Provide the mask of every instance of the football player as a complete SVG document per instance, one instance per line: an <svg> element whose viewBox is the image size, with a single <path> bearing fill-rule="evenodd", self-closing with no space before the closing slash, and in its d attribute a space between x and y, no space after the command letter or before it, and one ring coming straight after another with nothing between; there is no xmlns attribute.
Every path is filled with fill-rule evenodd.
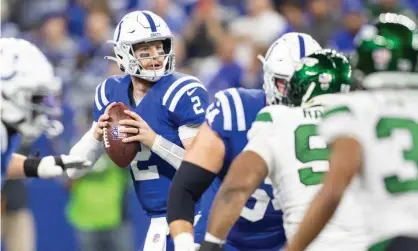
<svg viewBox="0 0 418 251"><path fill-rule="evenodd" d="M323 113L322 104L333 98L332 95L324 96L323 94L346 92L350 89L351 68L347 58L341 54L331 50L322 50L302 59L286 88L288 98L292 107L280 105L266 107L259 112L248 134L249 141L240 155L234 160L228 173L214 200L209 219L207 232L212 238L206 238L200 250L221 250L222 242L227 236L229 230L239 217L241 211L250 196L268 176L272 182L274 197L279 203L283 212L283 223L287 238L291 240L302 219L306 209L321 186L321 181L328 168L328 151L324 142L316 133L316 126L319 122ZM306 250L365 250L366 235L363 230L362 220L357 217L357 204L354 198L348 195L337 216L332 219L325 232Z"/></svg>
<svg viewBox="0 0 418 251"><path fill-rule="evenodd" d="M103 132L108 123L108 111L115 102L121 102L128 106L131 111L125 111L132 119L120 121L120 125L124 127L118 132L135 134L133 136L123 139L123 143L136 141L141 144L141 149L137 154L130 166L131 174L138 199L151 221L141 250L154 251L173 250L173 244L168 232L168 227L166 219L166 209L168 192L171 181L182 160L184 154L205 118L205 113L208 103L208 94L203 84L195 77L175 72L173 36L165 21L157 15L149 11L134 11L124 16L116 28L111 42L114 47L115 57L108 57L116 62L125 75L113 76L107 79L96 88L94 104L94 121L92 127L72 149L71 152L85 156L94 163L104 151L102 142ZM85 172L67 172L70 177L75 178L81 176ZM201 227L202 233L205 227Z"/></svg>
<svg viewBox="0 0 418 251"><path fill-rule="evenodd" d="M48 115L53 115L59 113L59 108L46 105L46 99L54 95L59 95L61 91L61 83L58 78L54 76L53 68L44 55L35 45L22 39L6 38L0 38L0 57L2 64L0 72L1 104L0 142L1 152L1 182L7 178L20 178L29 177L50 178L62 175L65 169L86 168L90 167L91 163L81 158L71 155L49 156L42 158L31 158L15 153L19 146L22 135L28 141L38 138L43 132L54 133L55 129L54 122L48 119Z"/></svg>
<svg viewBox="0 0 418 251"><path fill-rule="evenodd" d="M170 226L170 232L174 239L176 246L176 250L192 250L193 240L193 219L194 205L200 198L205 190L214 182L210 189L216 192L228 170L232 160L241 152L247 142L247 132L259 111L268 104L288 103L284 87L289 80L293 73L295 65L303 57L321 48L317 42L309 35L300 33L288 33L279 38L267 51L265 59L261 57L264 67L264 91L239 88L234 88L218 92L213 103L209 106L206 116L206 122L200 130L191 148L186 153L185 158L173 181L168 204L168 219ZM271 184L267 179L252 194L242 211L241 216L228 236L226 250L277 250L286 242L282 225L282 215L278 201L273 199ZM204 218L209 212L212 200L203 203L202 214ZM204 201L208 200L203 196Z"/></svg>
<svg viewBox="0 0 418 251"><path fill-rule="evenodd" d="M327 223L333 221L333 215L338 205L337 215L345 200L347 188L356 176L360 177L361 186L356 195L363 196L369 207L371 213L366 216L367 229L371 234L371 244L368 250L384 251L399 250L418 250L418 94L418 70L417 66L418 52L418 36L416 24L406 16L390 13L380 15L376 23L363 29L356 38L357 46L353 64L355 68L354 75L366 91L342 95L337 99L343 101L326 110L319 128L319 133L330 146L330 170L320 191L315 198L300 226L299 230L290 244L288 250L304 250L316 237L324 235L328 228L322 229Z"/></svg>

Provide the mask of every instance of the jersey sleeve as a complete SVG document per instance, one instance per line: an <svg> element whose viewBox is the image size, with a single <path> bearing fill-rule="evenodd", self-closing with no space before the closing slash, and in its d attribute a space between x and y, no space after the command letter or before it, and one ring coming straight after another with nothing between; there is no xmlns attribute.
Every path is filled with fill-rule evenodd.
<svg viewBox="0 0 418 251"><path fill-rule="evenodd" d="M99 118L104 112L107 106L112 102L111 97L111 85L112 80L109 78L102 83L96 87L94 99L93 110L93 118L95 122L97 122Z"/></svg>
<svg viewBox="0 0 418 251"><path fill-rule="evenodd" d="M251 128L248 133L248 142L243 151L252 151L258 154L265 162L267 166L269 174L273 170L275 159L274 147L271 143L271 138L275 131L275 126L273 123L273 117L268 106L260 111L257 115L256 119L253 123Z"/></svg>
<svg viewBox="0 0 418 251"><path fill-rule="evenodd" d="M344 136L349 136L360 140L360 124L356 122L358 120L355 114L355 108L346 103L342 103L327 107L324 113L321 121L318 127L318 132L324 139L328 143L332 143L337 137Z"/></svg>
<svg viewBox="0 0 418 251"><path fill-rule="evenodd" d="M197 82L190 82L181 87L174 95L173 93L173 98L167 103L167 107L178 127L186 125L199 125L203 123L205 118L205 112L207 108L209 103L209 99L208 94L205 88L201 83Z"/></svg>

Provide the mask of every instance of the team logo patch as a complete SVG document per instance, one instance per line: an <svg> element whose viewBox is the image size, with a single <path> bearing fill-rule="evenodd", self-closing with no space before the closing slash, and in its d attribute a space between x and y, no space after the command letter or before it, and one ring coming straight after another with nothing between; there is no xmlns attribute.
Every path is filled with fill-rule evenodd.
<svg viewBox="0 0 418 251"><path fill-rule="evenodd" d="M326 90L328 90L331 82L332 80L332 75L328 73L323 73L319 75L318 80L320 84L320 88L325 91Z"/></svg>
<svg viewBox="0 0 418 251"><path fill-rule="evenodd" d="M127 134L126 133L122 133L118 131L122 128L125 128L122 126L115 126L117 127L112 127L112 135L114 140L119 140L127 137Z"/></svg>
<svg viewBox="0 0 418 251"><path fill-rule="evenodd" d="M153 242L156 243L160 241L160 234L156 233L158 234L155 234L153 238Z"/></svg>
<svg viewBox="0 0 418 251"><path fill-rule="evenodd" d="M375 50L372 54L372 56L374 63L374 65L375 69L379 70L383 70L387 69L389 63L392 58L392 56L391 51L385 48Z"/></svg>

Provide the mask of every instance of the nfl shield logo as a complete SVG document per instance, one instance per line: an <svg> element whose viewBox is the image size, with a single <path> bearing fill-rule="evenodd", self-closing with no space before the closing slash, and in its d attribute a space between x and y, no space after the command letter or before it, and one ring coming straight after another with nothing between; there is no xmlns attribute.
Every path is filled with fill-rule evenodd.
<svg viewBox="0 0 418 251"><path fill-rule="evenodd" d="M389 63L392 58L392 56L391 51L385 48L381 48L376 50L372 53L372 57L374 62L374 67L378 70L383 70L387 69Z"/></svg>
<svg viewBox="0 0 418 251"><path fill-rule="evenodd" d="M116 140L126 138L127 134L126 136L126 133L121 133L120 134L119 129L124 127L118 126L116 126L118 127L112 127L112 135L114 140Z"/></svg>
<svg viewBox="0 0 418 251"><path fill-rule="evenodd" d="M328 90L329 88L330 83L332 80L332 75L328 73L323 73L319 75L319 77L318 81L320 82L320 86L322 90Z"/></svg>

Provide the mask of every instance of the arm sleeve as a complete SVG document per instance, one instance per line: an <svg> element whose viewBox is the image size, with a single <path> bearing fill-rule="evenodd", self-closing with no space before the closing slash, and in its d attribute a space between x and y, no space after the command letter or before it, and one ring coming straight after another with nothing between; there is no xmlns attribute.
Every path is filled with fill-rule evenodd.
<svg viewBox="0 0 418 251"><path fill-rule="evenodd" d="M93 165L100 157L104 152L104 148L101 142L96 140L93 136L93 132L96 126L96 122L93 122L90 130L86 132L79 142L74 145L70 151L70 155L78 156L86 159L92 162ZM66 170L67 176L72 179L76 179L84 175L92 169L78 169L72 168Z"/></svg>

